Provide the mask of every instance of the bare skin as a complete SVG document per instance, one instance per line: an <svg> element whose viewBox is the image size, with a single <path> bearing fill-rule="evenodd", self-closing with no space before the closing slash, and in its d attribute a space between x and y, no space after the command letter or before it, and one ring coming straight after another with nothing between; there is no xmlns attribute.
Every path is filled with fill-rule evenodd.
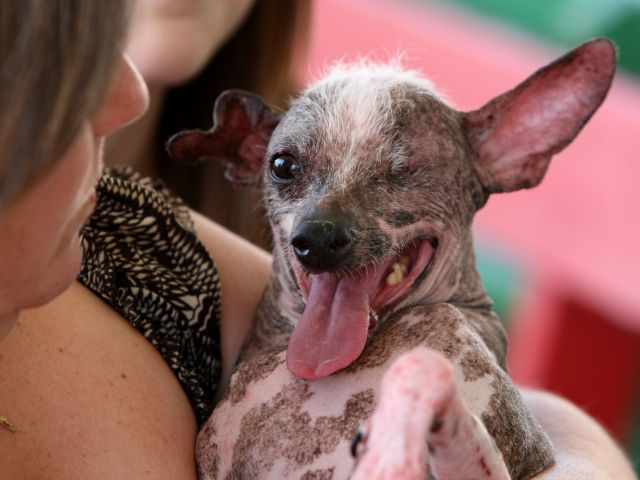
<svg viewBox="0 0 640 480"><path fill-rule="evenodd" d="M31 308L46 301L39 294L25 302L20 293L35 294L43 277L38 270L26 268L25 261L42 252L47 244L41 222L28 215L14 216L25 221L25 232L35 235L37 248L31 249L22 234L9 247L22 247L29 255L20 255L10 248L0 249L9 263L2 278L10 288L2 292L2 318L7 311L7 332L17 322L16 328L0 341L0 424L0 471L3 478L127 479L132 478L195 478L193 446L196 427L190 406L175 377L155 350L122 318L79 284L70 284L75 274L74 262L66 262L65 276L48 266L42 270L61 285L60 290L47 289L49 303L42 307ZM228 376L249 326L251 316L269 274L269 258L196 215L195 221L204 243L217 261L225 300L222 315L223 383ZM130 90L118 90L117 101L110 97L107 105L120 105L125 111L110 111L84 128L81 146L92 149L86 159L97 160L101 149L99 138L142 108L141 97ZM16 292L16 272L34 272L34 280L23 282L24 290ZM50 182L63 193L77 193L66 175L63 180ZM65 213L50 201L64 196L42 192L49 210ZM54 226L63 226L45 210L39 209ZM79 227L82 221L74 215L71 231ZM75 262L79 261L79 245L74 241ZM87 216L89 209L82 208L78 215ZM58 259L71 259L66 256L54 255ZM18 268L10 268L16 260Z"/></svg>
<svg viewBox="0 0 640 480"><path fill-rule="evenodd" d="M454 369L446 357L425 347L417 347L398 358L386 372L382 381L380 399L374 413L362 431L362 440L351 450L357 457L356 469L350 478L354 480L421 480L432 476L440 480L455 480L461 478L509 480L510 477L499 452L480 419L469 412L462 399L455 381Z"/></svg>
<svg viewBox="0 0 640 480"><path fill-rule="evenodd" d="M184 161L214 158L227 164L226 176L239 185L262 185L266 208L274 234L274 273L257 315L256 327L228 393L199 434L196 455L204 478L346 478L353 462L342 448L356 427L370 417L378 401L379 380L398 354L420 344L443 353L453 364L458 386L471 414L481 419L502 455L510 478L531 479L554 465L552 445L525 407L503 368L507 341L474 268L470 229L473 213L484 205L489 195L538 185L553 155L566 146L603 101L615 70L615 48L607 40L593 40L565 55L476 111L456 112L441 101L429 82L391 66L358 65L338 68L306 90L283 115L271 111L258 97L241 91L225 91L214 104L214 126L208 131L186 131L173 137L168 146L173 157ZM444 478L466 478L468 474L456 469L458 454L437 472L448 471ZM474 450L479 464L485 465L481 450ZM480 478L491 478L493 468Z"/></svg>
<svg viewBox="0 0 640 480"><path fill-rule="evenodd" d="M0 468L3 478L56 479L192 479L196 478L193 448L196 432L195 418L190 405L176 378L157 351L118 314L79 284L73 284L68 290L44 307L22 311L16 327L0 344L0 404L2 411L16 426L16 433L0 428ZM243 337L249 328L253 311L270 274L270 258L266 253L195 214L194 220L202 241L216 260L225 296L222 314L224 377L228 376Z"/></svg>
<svg viewBox="0 0 640 480"><path fill-rule="evenodd" d="M491 478L509 478L499 471L499 459L491 449L483 453L483 463L473 462L474 453L487 447L478 421L469 421L472 417L463 409L457 413L457 423L443 418L455 413L450 410L441 412L436 431L432 431L433 414L448 403L443 401L452 391L450 368L444 358L426 350L419 348L399 358L385 374L382 385L381 399L371 420L360 430L360 434L352 445L352 453L357 456L356 470L351 478L374 480L394 479L419 480L427 479L426 456L432 457L432 471L438 479L449 478L446 471L438 471L439 466L447 466L447 453L455 454L455 458L467 459L465 478L482 478L487 469L492 472ZM524 402L549 435L554 446L556 464L536 478L542 480L590 479L611 480L632 480L637 479L629 462L605 430L574 405L553 394L525 389L520 389ZM455 430L447 431L446 425L456 425L456 430L462 430L467 421L467 435L455 437ZM446 440L453 433L453 441Z"/></svg>
<svg viewBox="0 0 640 480"><path fill-rule="evenodd" d="M553 443L556 457L556 465L538 477L541 480L567 480L571 479L592 480L637 480L637 477L622 450L601 426L584 412L566 400L547 392L522 389L521 393L526 405L548 434Z"/></svg>
<svg viewBox="0 0 640 480"><path fill-rule="evenodd" d="M465 443L464 457L472 463L491 465L494 473L506 470L502 457L493 451L493 441L481 427L477 437L489 442L483 449L476 450L477 443L459 441L450 431L458 423L461 431L468 426L470 431L476 428L460 398L464 398L469 411L479 418L478 411L492 404L494 392L507 381L505 373L492 366L490 353L486 347L478 349L480 340L455 308L445 304L416 309L390 320L372 340L358 364L320 380L310 381L292 377L285 364L285 349L279 346L266 349L242 362L232 380L228 395L218 406L200 433L196 447L196 456L203 479L230 478L256 479L305 478L348 479L355 462L348 452L351 439L360 426L366 423L378 405L384 404L384 392L380 395L378 380L393 367L399 352L420 345L430 345L433 349L451 356L451 364L440 354L449 381L427 382L431 387L420 407L431 401L436 405L423 412L425 429L429 429L433 419L445 410L449 411L441 433L431 437L439 454L448 456L437 472L449 471L442 479L477 478L511 478L507 476L462 477L459 464L450 460L461 456L460 443ZM497 400L500 404L500 415L513 414L521 422L530 420L517 405L509 405L502 397ZM366 469L360 478L378 479L364 465L376 460L364 457L359 465ZM419 415L412 410L410 425L418 429ZM414 443L426 447L426 438L416 440L420 433L412 436ZM516 437L510 429L508 438L501 437L503 445ZM401 410L403 404L392 401L391 411ZM531 448L528 455L536 461L541 455ZM513 478L533 478L537 472ZM388 436L372 429L372 436ZM432 318L438 321L426 322L421 318ZM527 446L520 440L521 450ZM437 391L442 393L436 401ZM373 419L372 424L381 425Z"/></svg>
<svg viewBox="0 0 640 480"><path fill-rule="evenodd" d="M193 452L196 429L192 410L179 384L158 353L122 318L80 285L76 284L47 306L23 312L17 328L0 343L0 401L4 414L17 424L16 434L0 428L0 469L7 478L126 479L153 478L196 479ZM589 479L632 480L636 478L621 450L598 424L577 408L559 397L529 390L522 390L524 402L549 434L555 449L556 465L540 477L548 480ZM231 282L242 282L245 288L251 276L233 277L234 269L250 267L265 276L250 286L260 292L268 280L269 262L262 254L252 257L239 248L233 251L236 237L217 226L203 222L196 214L195 223L212 253L223 251L216 258L224 289ZM233 307L232 299L224 298L223 329L234 333L236 327L249 328L241 316L230 322L226 320L233 309L250 308L246 305ZM233 359L241 334L228 344L229 335L223 335L223 355ZM250 291L241 298L258 302ZM219 231L220 235L207 236L207 231ZM235 266L230 272L226 265Z"/></svg>
<svg viewBox="0 0 640 480"><path fill-rule="evenodd" d="M0 346L0 383L4 386L0 393L0 404L16 425L16 433L0 435L0 449L5 452L0 460L0 467L7 478L129 479L140 478L194 478L195 472L189 445L196 431L196 423L187 398L162 358L145 339L114 311L82 286L74 283L66 292L44 307L23 312L16 327Z"/></svg>

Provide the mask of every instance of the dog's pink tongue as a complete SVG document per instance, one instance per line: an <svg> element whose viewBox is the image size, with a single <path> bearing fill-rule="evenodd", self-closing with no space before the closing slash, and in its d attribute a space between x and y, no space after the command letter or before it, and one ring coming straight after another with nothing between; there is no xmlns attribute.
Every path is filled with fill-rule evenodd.
<svg viewBox="0 0 640 480"><path fill-rule="evenodd" d="M333 274L326 273L312 275L310 289L305 310L289 341L287 353L287 367L295 376L306 379L317 379L322 378L350 365L363 351L368 334L369 312L369 297L379 281L378 275L365 275L347 278L339 278Z"/></svg>

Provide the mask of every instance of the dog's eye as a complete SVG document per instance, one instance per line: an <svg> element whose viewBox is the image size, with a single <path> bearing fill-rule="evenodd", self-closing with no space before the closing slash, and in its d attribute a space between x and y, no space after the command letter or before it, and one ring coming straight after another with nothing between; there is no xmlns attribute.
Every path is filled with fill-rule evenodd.
<svg viewBox="0 0 640 480"><path fill-rule="evenodd" d="M278 155L272 159L270 167L272 177L276 182L283 183L289 183L300 174L301 168L296 159L289 155Z"/></svg>

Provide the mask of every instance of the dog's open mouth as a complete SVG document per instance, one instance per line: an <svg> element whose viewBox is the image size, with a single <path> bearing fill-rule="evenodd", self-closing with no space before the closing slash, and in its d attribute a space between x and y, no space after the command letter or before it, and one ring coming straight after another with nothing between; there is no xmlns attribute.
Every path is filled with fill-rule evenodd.
<svg viewBox="0 0 640 480"><path fill-rule="evenodd" d="M376 265L370 266L347 276L334 273L306 274L299 268L294 268L298 284L306 300L305 310L290 339L287 354L287 366L294 375L307 379L317 379L322 378L350 365L363 351L370 328L374 327L377 320L376 312L384 309L404 297L428 266L435 250L435 241L418 240L404 249L399 254Z"/></svg>

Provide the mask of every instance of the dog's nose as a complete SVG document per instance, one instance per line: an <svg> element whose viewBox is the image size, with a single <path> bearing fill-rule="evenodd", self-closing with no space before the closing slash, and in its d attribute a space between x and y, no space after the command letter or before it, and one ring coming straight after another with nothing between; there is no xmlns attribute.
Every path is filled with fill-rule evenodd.
<svg viewBox="0 0 640 480"><path fill-rule="evenodd" d="M291 243L297 257L301 263L313 272L331 271L339 267L347 257L352 247L352 240L347 226L344 222L337 220L305 220L293 232Z"/></svg>

